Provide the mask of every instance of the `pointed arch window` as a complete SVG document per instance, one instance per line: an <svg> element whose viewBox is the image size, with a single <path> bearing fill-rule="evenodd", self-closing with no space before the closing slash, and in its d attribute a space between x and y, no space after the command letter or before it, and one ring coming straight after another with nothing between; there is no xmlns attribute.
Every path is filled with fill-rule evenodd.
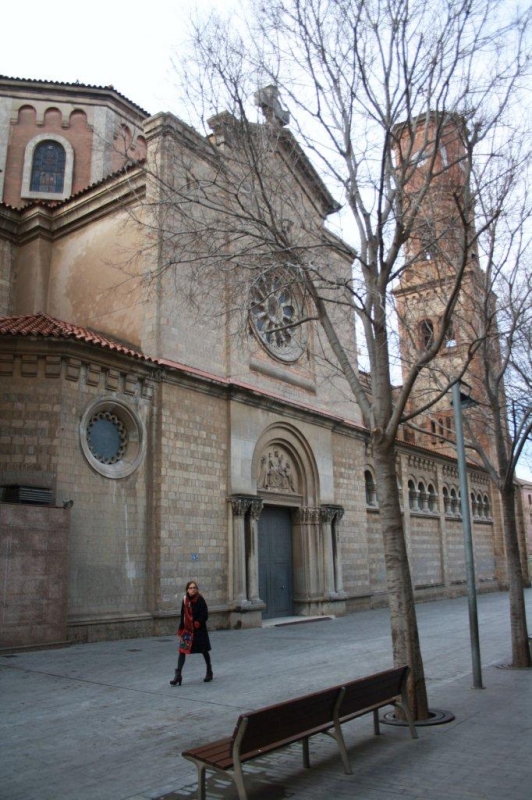
<svg viewBox="0 0 532 800"><path fill-rule="evenodd" d="M418 509L425 512L428 508L428 496L424 482L420 481L417 488L418 490Z"/></svg>
<svg viewBox="0 0 532 800"><path fill-rule="evenodd" d="M420 345L422 350L427 350L431 347L434 342L434 325L430 319L424 319L419 323Z"/></svg>
<svg viewBox="0 0 532 800"><path fill-rule="evenodd" d="M62 194L64 189L66 158L66 153L64 148L59 142L51 140L46 140L39 143L34 150L30 186L30 191Z"/></svg>
<svg viewBox="0 0 532 800"><path fill-rule="evenodd" d="M377 489L373 475L370 470L366 470L364 474L365 482L366 505L372 507L376 507L378 504Z"/></svg>
<svg viewBox="0 0 532 800"><path fill-rule="evenodd" d="M419 511L419 493L413 480L409 480L408 483L409 508L414 511Z"/></svg>
<svg viewBox="0 0 532 800"><path fill-rule="evenodd" d="M479 517L480 515L480 511L479 506L477 501L477 497L474 492L471 492L470 494L472 514L474 518Z"/></svg>
<svg viewBox="0 0 532 800"><path fill-rule="evenodd" d="M427 488L428 502L428 510L433 513L437 512L438 508L437 494L435 488L433 484L429 483Z"/></svg>
<svg viewBox="0 0 532 800"><path fill-rule="evenodd" d="M451 499L447 487L443 487L444 510L444 511L446 515L450 515L451 513Z"/></svg>
<svg viewBox="0 0 532 800"><path fill-rule="evenodd" d="M460 514L460 503L459 496L457 493L455 488L451 488L450 495L450 506L451 514L457 516Z"/></svg>
<svg viewBox="0 0 532 800"><path fill-rule="evenodd" d="M445 348L452 348L456 347L457 341L456 343L456 338L453 321L451 320L448 324L445 334Z"/></svg>
<svg viewBox="0 0 532 800"><path fill-rule="evenodd" d="M427 260L433 259L436 251L437 241L436 230L434 222L432 219L421 219L418 223L416 233L418 240L419 253L417 257Z"/></svg>

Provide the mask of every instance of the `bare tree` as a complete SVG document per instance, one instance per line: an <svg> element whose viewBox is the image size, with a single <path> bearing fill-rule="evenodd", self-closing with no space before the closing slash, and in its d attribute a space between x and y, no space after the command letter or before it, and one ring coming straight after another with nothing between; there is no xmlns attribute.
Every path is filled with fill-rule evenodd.
<svg viewBox="0 0 532 800"><path fill-rule="evenodd" d="M433 403L415 389L442 347L479 234L474 218L478 187L469 180L485 140L498 141L497 151L480 153L483 169L506 148L513 101L528 68L528 15L514 15L501 26L499 12L508 19L507 3L484 0L450 0L444 4L415 0L274 0L255 4L248 24L212 18L196 26L191 50L178 66L181 86L195 125L204 123L208 134L202 139L184 123L174 147L151 155L153 186L147 202L153 213L153 232L161 254L157 271L190 269L193 286L220 286L258 336L282 353L299 346L310 321L322 346L322 356L340 371L368 429L379 486L379 502L389 594L394 660L411 666L409 697L416 719L425 719L429 713L396 473L395 446L400 426ZM400 388L392 387L394 288L411 274L421 275L439 296L441 324L419 348L412 348ZM369 367L366 376L359 371L354 336L349 335L354 315L361 321ZM342 200L341 227L349 246L323 226L323 218L339 209L319 175ZM290 105L294 117L292 133L280 97ZM295 304L283 303L283 292L289 288L298 299ZM307 154L318 163L320 175L311 167ZM256 106L264 113L265 123L257 121Z"/></svg>
<svg viewBox="0 0 532 800"><path fill-rule="evenodd" d="M510 621L512 648L512 667L532 667L529 644L523 589L528 573L520 547L516 516L515 475L517 464L532 436L532 368L531 353L532 331L532 232L531 228L532 210L528 188L529 154L520 142L520 147L514 147L515 157L502 174L500 169L478 200L479 212L489 221L480 240L480 257L486 266L472 306L475 311L470 320L470 336L481 342L473 378L474 390L481 401L468 415L465 424L470 450L478 455L501 496L510 603ZM492 213L495 206L500 213Z"/></svg>

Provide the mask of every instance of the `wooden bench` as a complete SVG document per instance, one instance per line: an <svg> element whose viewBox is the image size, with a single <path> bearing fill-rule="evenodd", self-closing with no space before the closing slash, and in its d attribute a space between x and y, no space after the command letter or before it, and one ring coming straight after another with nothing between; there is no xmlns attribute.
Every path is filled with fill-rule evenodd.
<svg viewBox="0 0 532 800"><path fill-rule="evenodd" d="M346 774L352 774L341 726L348 721L369 713L374 713L374 734L379 734L378 710L387 705L393 705L403 710L407 720L412 738L418 738L406 699L405 691L409 668L405 666L389 670L360 679L240 715L232 736L182 752L183 757L195 763L198 771L198 800L205 800L205 770L223 773L231 777L235 782L240 800L247 800L242 764L298 741L302 742L304 767L310 768L309 747L309 738L319 733L327 733L337 741Z"/></svg>

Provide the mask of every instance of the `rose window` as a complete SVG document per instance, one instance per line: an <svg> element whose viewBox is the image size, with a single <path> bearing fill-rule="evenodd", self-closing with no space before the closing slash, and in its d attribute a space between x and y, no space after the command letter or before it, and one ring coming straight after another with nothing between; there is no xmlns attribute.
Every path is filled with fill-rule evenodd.
<svg viewBox="0 0 532 800"><path fill-rule="evenodd" d="M252 286L251 293L251 306L250 315L252 326L261 343L276 357L285 361L295 361L302 355L306 346L306 333L303 326L296 323L302 317L301 304L292 286L288 285L286 276L275 272L267 272L259 277Z"/></svg>

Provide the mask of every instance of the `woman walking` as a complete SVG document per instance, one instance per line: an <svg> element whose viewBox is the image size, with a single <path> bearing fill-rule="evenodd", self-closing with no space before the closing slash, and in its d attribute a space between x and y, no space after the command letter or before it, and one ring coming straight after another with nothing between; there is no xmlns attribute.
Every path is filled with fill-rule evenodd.
<svg viewBox="0 0 532 800"><path fill-rule="evenodd" d="M186 586L186 592L181 607L181 615L178 636L180 637L178 662L174 677L169 683L174 686L182 684L182 672L187 654L202 653L207 667L204 683L212 681L213 677L210 655L211 647L207 628L208 610L207 603L199 591L196 581L189 581Z"/></svg>

